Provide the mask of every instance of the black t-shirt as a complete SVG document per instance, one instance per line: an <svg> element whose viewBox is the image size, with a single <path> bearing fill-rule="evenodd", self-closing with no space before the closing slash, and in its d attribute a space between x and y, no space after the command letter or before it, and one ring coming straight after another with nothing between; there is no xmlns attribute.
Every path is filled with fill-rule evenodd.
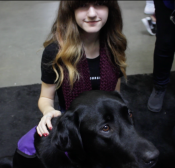
<svg viewBox="0 0 175 168"><path fill-rule="evenodd" d="M51 43L51 44L47 46L43 52L41 64L41 80L45 83L49 84L53 84L55 83L56 75L52 67L52 62L56 56L56 55L58 52L58 45L55 43ZM91 84L92 86L92 90L99 90L100 88L100 56L96 57L97 58L91 59L87 58L88 63L89 67ZM62 108L65 109L65 101L63 95L62 89L61 86L58 90L57 88L57 94L59 99L59 103ZM120 70L119 77L122 77L123 75L121 71Z"/></svg>
<svg viewBox="0 0 175 168"><path fill-rule="evenodd" d="M88 63L89 67L90 74L90 78L92 89L93 90L99 90L100 88L100 56L97 57L93 59L91 59L87 58Z"/></svg>

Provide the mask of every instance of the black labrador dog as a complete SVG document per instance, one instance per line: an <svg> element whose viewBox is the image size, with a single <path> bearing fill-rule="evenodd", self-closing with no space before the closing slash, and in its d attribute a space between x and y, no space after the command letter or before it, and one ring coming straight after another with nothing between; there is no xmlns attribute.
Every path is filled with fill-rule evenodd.
<svg viewBox="0 0 175 168"><path fill-rule="evenodd" d="M154 166L158 158L159 152L152 143L138 135L133 124L132 112L127 107L119 92L91 91L85 92L75 99L66 113L52 121L53 125L53 129L48 137L40 137L35 133L35 145L37 154L45 168L71 168L75 167L84 168L108 168L106 167L115 168L150 168Z"/></svg>
<svg viewBox="0 0 175 168"><path fill-rule="evenodd" d="M156 163L158 158L159 152L152 143L137 134L133 124L132 112L127 107L119 92L91 91L83 93L72 102L70 107L62 116L52 119L53 129L47 137L40 137L36 132L34 136L35 140L34 142L37 155L37 163L29 160L31 158L26 158L18 159L18 162L29 163L27 167L48 168L152 168ZM14 156L14 162L16 161Z"/></svg>

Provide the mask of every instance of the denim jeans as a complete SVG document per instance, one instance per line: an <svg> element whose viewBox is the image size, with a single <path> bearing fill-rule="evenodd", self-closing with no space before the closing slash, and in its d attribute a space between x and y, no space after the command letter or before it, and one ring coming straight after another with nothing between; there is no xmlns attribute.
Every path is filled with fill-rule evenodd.
<svg viewBox="0 0 175 168"><path fill-rule="evenodd" d="M163 1L155 1L157 0L154 1L155 7L156 21L157 29L156 36L156 40L154 54L154 63L153 74L154 84L156 85L160 85L164 86L168 84L170 81L170 73L172 65L174 59L175 47L175 26L170 19L170 16L172 12L172 10L168 8L164 5Z"/></svg>

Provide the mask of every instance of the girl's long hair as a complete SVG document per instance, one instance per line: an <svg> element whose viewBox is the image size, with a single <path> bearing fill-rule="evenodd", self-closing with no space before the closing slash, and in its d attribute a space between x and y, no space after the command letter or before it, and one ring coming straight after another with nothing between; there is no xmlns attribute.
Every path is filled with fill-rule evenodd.
<svg viewBox="0 0 175 168"><path fill-rule="evenodd" d="M127 41L125 37L122 33L123 24L122 20L121 11L117 1L112 0L96 1L82 1L60 1L58 13L55 21L52 27L51 32L46 40L43 45L45 47L51 43L54 42L58 43L59 50L52 64L53 69L56 73L56 77L55 81L58 89L61 85L64 78L64 67L67 69L71 88L72 88L74 83L79 77L79 73L77 70L77 64L80 60L82 58L83 52L82 42L80 38L80 31L75 19L74 11L80 6L84 3L94 2L106 5L109 9L109 13L107 22L101 30L100 33L100 37L105 41L113 56L115 62L120 68L126 78L126 61L125 52L127 45Z"/></svg>

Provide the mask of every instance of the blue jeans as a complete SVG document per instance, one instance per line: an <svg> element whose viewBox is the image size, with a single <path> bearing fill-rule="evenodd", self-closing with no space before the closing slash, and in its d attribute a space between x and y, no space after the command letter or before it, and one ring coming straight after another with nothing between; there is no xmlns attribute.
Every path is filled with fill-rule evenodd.
<svg viewBox="0 0 175 168"><path fill-rule="evenodd" d="M154 84L156 85L160 85L164 86L167 85L170 81L170 73L172 65L174 59L175 47L175 25L171 22L170 17L172 10L168 8L164 5L163 1L155 1L157 0L154 1L155 5L156 23L157 26L156 39L154 54L154 63L153 74Z"/></svg>

